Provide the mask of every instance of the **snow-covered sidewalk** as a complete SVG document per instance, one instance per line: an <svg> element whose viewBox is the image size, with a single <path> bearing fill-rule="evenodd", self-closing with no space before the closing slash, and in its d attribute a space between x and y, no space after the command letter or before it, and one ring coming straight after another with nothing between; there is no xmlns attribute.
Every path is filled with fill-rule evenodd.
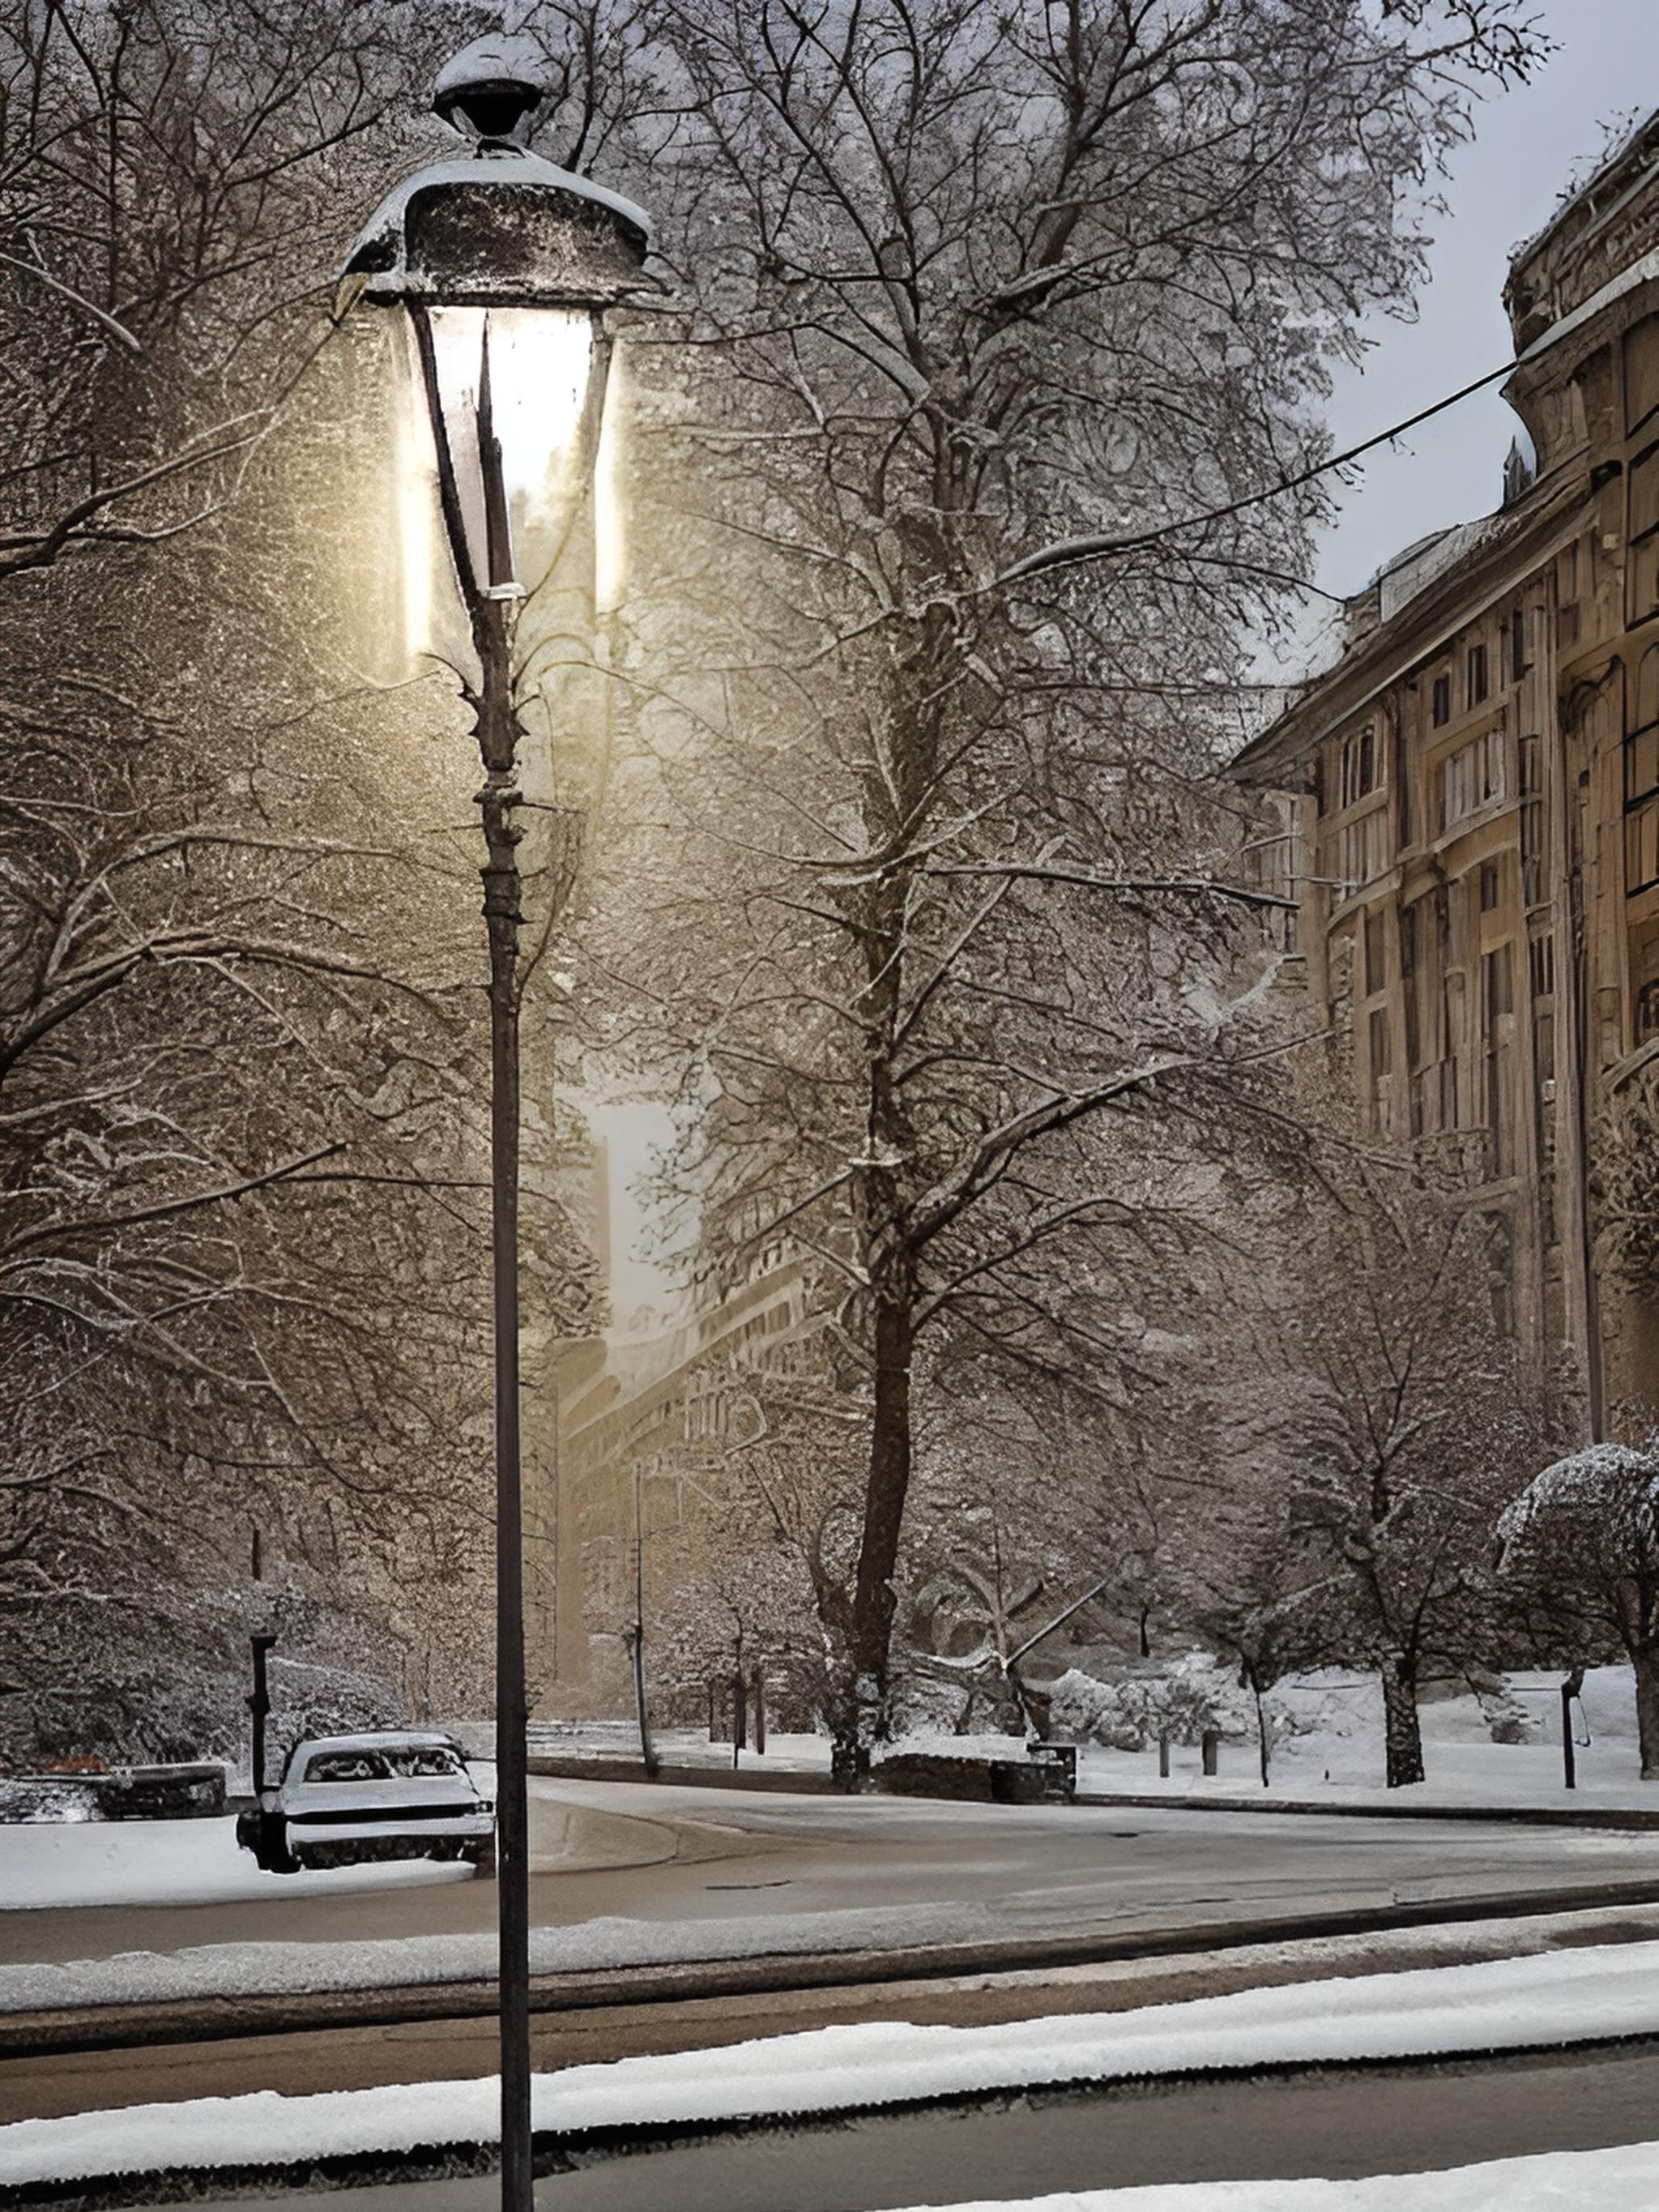
<svg viewBox="0 0 1659 2212"><path fill-rule="evenodd" d="M949 2212L1652 2212L1659 2201L1659 2142L1584 2152L1534 2155L1430 2173L1384 2175L1357 2179L1273 2180L1133 2187L949 2208ZM918 2208L918 2212L942 2212L942 2208Z"/></svg>
<svg viewBox="0 0 1659 2212"><path fill-rule="evenodd" d="M899 2106L951 2095L1300 2064L1483 2053L1659 2033L1659 1942L1650 1942L1323 1982L1291 1984L1122 2013L1075 2014L968 2029L887 2022L836 2027L718 2049L653 2055L536 2078L534 2119L538 2130L568 2133L622 2126L661 2126ZM390 2087L292 2098L269 2092L16 2123L0 2128L0 2186L161 2171L287 2164L301 2160L493 2140L496 2087L487 2080Z"/></svg>

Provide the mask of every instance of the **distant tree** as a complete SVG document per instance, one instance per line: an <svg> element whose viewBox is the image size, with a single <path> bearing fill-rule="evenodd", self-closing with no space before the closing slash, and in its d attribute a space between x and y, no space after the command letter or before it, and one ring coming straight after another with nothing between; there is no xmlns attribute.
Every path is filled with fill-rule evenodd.
<svg viewBox="0 0 1659 2212"><path fill-rule="evenodd" d="M1488 1662L1498 1637L1490 1581L1496 1522L1554 1420L1544 1380L1523 1374L1518 1345L1500 1327L1480 1224L1455 1196L1428 1188L1405 1164L1359 1164L1302 1225L1295 1285L1280 1322L1267 1423L1281 1463L1267 1490L1283 1516L1252 1552L1267 1583L1255 1608L1234 1592L1234 1642L1243 1656L1255 1623L1301 1662L1376 1669L1382 1681L1388 1786L1420 1782L1424 1773L1416 1694L1425 1676Z"/></svg>

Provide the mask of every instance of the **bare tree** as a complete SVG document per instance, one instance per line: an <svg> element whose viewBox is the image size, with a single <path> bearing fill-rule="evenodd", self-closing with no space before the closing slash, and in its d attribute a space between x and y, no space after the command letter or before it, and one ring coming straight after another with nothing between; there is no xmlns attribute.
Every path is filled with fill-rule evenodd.
<svg viewBox="0 0 1659 2212"><path fill-rule="evenodd" d="M256 1546L273 1584L290 1577L374 1623L404 1697L479 1698L489 1658L456 1614L487 1567L487 1212L474 905L457 705L447 675L389 668L388 365L357 332L331 337L330 282L356 222L409 156L406 111L424 106L429 59L459 21L440 7L188 7L178 0L40 0L0 29L0 155L9 222L0 264L0 345L12 397L0 508L5 656L0 819L0 1373L15 1417L0 1486L0 1600L33 1686L78 1665L58 1704L121 1750L118 1674L149 1679L157 1650L228 1648L191 1626L204 1589L239 1587ZM580 1327L588 1286L552 1178L530 1194L529 1261L550 1328ZM550 908L570 875L554 821L536 894ZM588 100L574 10L568 99Z"/></svg>
<svg viewBox="0 0 1659 2212"><path fill-rule="evenodd" d="M919 1346L945 1322L1049 1367L1124 1356L1108 1320L1114 1269L1157 1231L1158 1203L1140 1194L1167 1128L1216 1126L1249 1091L1251 1056L1270 1048L1249 989L1230 990L1237 918L1264 902L1237 862L1249 832L1206 780L1226 731L1244 632L1297 572L1315 495L1231 513L1308 455L1327 356L1353 351L1358 312L1409 295L1421 244L1402 216L1407 187L1463 128L1471 84L1524 70L1530 43L1504 4L1371 13L1345 0L1266 8L1207 0L1148 11L1100 0L988 8L969 0L839 6L682 0L662 12L665 99L680 108L654 167L668 245L692 304L675 353L685 375L643 481L657 492L638 535L672 544L631 666L659 781L638 783L635 823L673 823L677 939L649 978L695 1057L696 1128L683 1171L714 1243L736 1248L787 1227L840 1283L842 1334L863 1363L870 1438L855 1568L827 1614L839 1644L838 1763L858 1775L886 1725L897 1570L911 1480ZM1084 574L1065 563L1110 541L1115 557ZM1164 526L1208 508L1217 521L1174 537Z"/></svg>
<svg viewBox="0 0 1659 2212"><path fill-rule="evenodd" d="M1376 1668L1382 1680L1388 1786L1424 1779L1417 1689L1425 1679L1491 1663L1502 1637L1490 1581L1497 1520L1553 1426L1546 1382L1522 1375L1518 1346L1504 1330L1480 1223L1455 1193L1431 1189L1405 1164L1356 1162L1350 1157L1346 1175L1295 1221L1294 1279L1269 1372L1257 1387L1270 1470L1261 1516L1269 1533L1251 1555L1267 1582L1252 1607L1247 1588L1234 1590L1243 1652L1253 1619L1295 1662Z"/></svg>

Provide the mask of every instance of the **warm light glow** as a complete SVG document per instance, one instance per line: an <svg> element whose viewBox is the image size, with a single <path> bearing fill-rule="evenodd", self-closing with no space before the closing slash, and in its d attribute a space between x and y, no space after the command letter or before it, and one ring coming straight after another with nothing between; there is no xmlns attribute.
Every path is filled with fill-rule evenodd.
<svg viewBox="0 0 1659 2212"><path fill-rule="evenodd" d="M434 572L441 526L434 460L420 368L412 331L407 326L404 386L405 398L396 416L396 478L402 593L403 629L405 648L412 661L434 647Z"/></svg>
<svg viewBox="0 0 1659 2212"><path fill-rule="evenodd" d="M431 315L440 388L470 541L479 571L483 573L483 510L474 432L486 325L493 410L512 515L518 581L533 590L559 550L579 486L580 433L586 416L593 355L592 319L586 310L444 307Z"/></svg>
<svg viewBox="0 0 1659 2212"><path fill-rule="evenodd" d="M488 329L491 403L508 498L515 576L526 591L534 592L556 561L577 507L593 447L581 434L587 419L595 360L592 318L586 310L439 307L430 313L438 384L465 532L477 575L487 574L483 492L475 426L484 335ZM444 542L428 411L412 331L409 347L410 404L399 427L398 488L406 642L412 656L434 647L434 580ZM620 555L609 530L602 481L595 549L603 578L620 579ZM598 465L607 473L615 463L602 453Z"/></svg>
<svg viewBox="0 0 1659 2212"><path fill-rule="evenodd" d="M606 384L594 478L595 609L599 615L612 612L620 605L626 588L628 552L622 490L626 395L623 388L625 349L617 348L611 356Z"/></svg>

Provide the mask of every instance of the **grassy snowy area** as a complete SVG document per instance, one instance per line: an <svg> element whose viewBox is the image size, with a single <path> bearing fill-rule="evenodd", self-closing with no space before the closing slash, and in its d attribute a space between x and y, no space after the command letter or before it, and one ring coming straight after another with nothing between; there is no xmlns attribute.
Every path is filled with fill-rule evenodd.
<svg viewBox="0 0 1659 2212"><path fill-rule="evenodd" d="M1273 1695L1282 1728L1273 1745L1268 1788L1263 1791L1255 1737L1223 1740L1215 1778L1203 1777L1198 1747L1172 1745L1170 1778L1160 1778L1157 1750L1117 1751L1086 1745L1079 1756L1079 1787L1088 1795L1173 1793L1285 1801L1510 1808L1579 1806L1586 1809L1659 1809L1659 1786L1641 1782L1632 1679L1628 1666L1589 1671L1575 1713L1577 1789L1570 1795L1564 1787L1559 1672L1505 1675L1506 1710L1525 1725L1524 1741L1493 1741L1492 1713L1474 1694L1425 1695L1420 1708L1427 1780L1403 1792L1385 1789L1382 1697L1376 1676L1334 1670L1288 1679ZM638 1759L638 1738L631 1725L618 1721L533 1727L532 1750L550 1754ZM806 1734L773 1734L764 1755L745 1748L736 1762L742 1771L828 1771L829 1741ZM893 1747L967 1758L1023 1757L1023 1740L1004 1735L914 1732ZM732 1770L731 1745L709 1743L702 1730L665 1730L654 1740L665 1765Z"/></svg>
<svg viewBox="0 0 1659 2212"><path fill-rule="evenodd" d="M1419 1706L1426 1781L1401 1791L1385 1789L1382 1696L1376 1676L1331 1671L1290 1680L1273 1694L1297 1730L1281 1735L1273 1746L1268 1790L1263 1792L1255 1741L1223 1741L1215 1778L1202 1777L1198 1749L1172 1746L1170 1781L1159 1781L1157 1754L1089 1748L1079 1761L1079 1787L1093 1794L1133 1793L1168 1788L1192 1794L1389 1804L1659 1809L1659 1786L1641 1782L1632 1673L1626 1666L1589 1670L1575 1711L1577 1788L1570 1794L1564 1786L1559 1672L1505 1675L1506 1705L1528 1723L1526 1741L1493 1741L1491 1714L1473 1694L1426 1697Z"/></svg>
<svg viewBox="0 0 1659 2212"><path fill-rule="evenodd" d="M969 2029L888 2022L841 2026L721 2048L637 2057L536 2077L536 2127L566 2133L620 2126L665 2126L921 2104L945 2096L1307 2063L1322 2064L1489 2052L1659 2033L1659 1943L1648 1942L1253 1990L1126 2012L1069 2015ZM496 2085L488 2078L286 2098L270 2091L0 2125L0 2188L159 2171L286 2164L315 2157L491 2141L496 2128ZM1445 2197L1449 2207L1500 2200Z"/></svg>

